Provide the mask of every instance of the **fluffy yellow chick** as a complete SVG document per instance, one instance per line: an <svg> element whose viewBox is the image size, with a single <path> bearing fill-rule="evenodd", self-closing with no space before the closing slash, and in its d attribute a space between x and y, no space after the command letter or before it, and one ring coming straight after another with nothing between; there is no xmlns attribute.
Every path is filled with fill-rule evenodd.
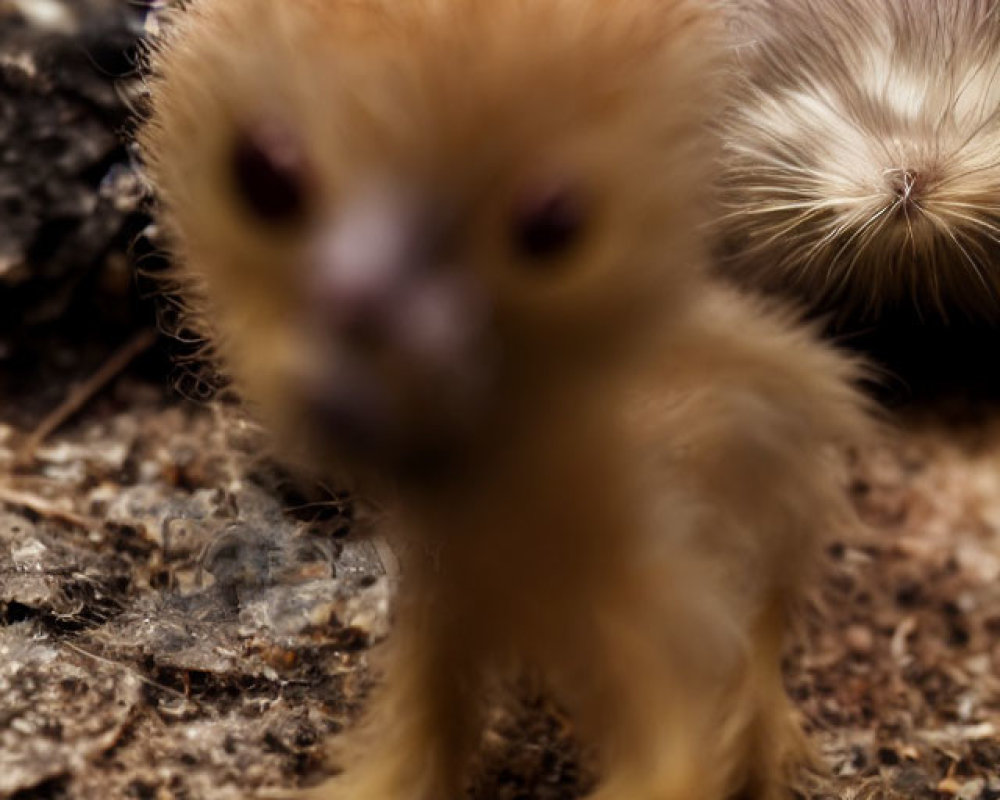
<svg viewBox="0 0 1000 800"><path fill-rule="evenodd" d="M717 106L720 40L714 13L700 0L201 0L179 15L152 59L152 109L141 138L189 304L239 388L288 453L323 473L347 474L387 504L404 566L397 626L386 654L385 683L368 716L340 749L344 773L315 792L327 800L446 800L460 796L479 737L486 688L528 665L546 678L599 758L599 800L773 800L784 795L787 761L798 739L780 683L779 653L788 618L810 577L821 534L846 517L845 501L830 468L830 445L865 426L852 387L855 367L781 320L716 287L708 275L701 233L714 151L704 130Z"/></svg>

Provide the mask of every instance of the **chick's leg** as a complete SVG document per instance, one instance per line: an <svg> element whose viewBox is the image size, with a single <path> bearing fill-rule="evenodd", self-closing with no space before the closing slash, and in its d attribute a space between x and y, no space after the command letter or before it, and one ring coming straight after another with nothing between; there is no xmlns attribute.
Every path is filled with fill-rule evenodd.
<svg viewBox="0 0 1000 800"><path fill-rule="evenodd" d="M699 610L692 609L683 597L688 588L698 590L693 581L682 586L662 571L613 575L599 594L585 599L573 630L564 629L560 638L561 652L555 656L554 683L580 724L583 740L595 746L601 780L592 800L723 800L727 776L717 763L716 724L721 717L721 676L728 671L721 663L738 655L736 644Z"/></svg>
<svg viewBox="0 0 1000 800"><path fill-rule="evenodd" d="M716 563L721 577L714 585L724 615L736 623L746 656L729 680L723 758L732 771L728 793L743 800L777 800L788 796L789 769L814 757L795 719L782 682L781 659L785 638L815 582L823 543L833 534L845 534L856 522L841 484L836 445L865 440L872 430L852 383L861 374L858 366L810 338L806 332L766 315L751 316L745 306L722 295L712 309L717 317L729 316L732 325L703 332L675 364L680 366L673 377L690 378L692 389L684 401L648 410L647 433L653 441L671 442L678 452L668 476L704 510L695 539L704 557Z"/></svg>
<svg viewBox="0 0 1000 800"><path fill-rule="evenodd" d="M580 722L584 739L596 745L602 782L592 800L780 800L788 796L788 765L806 752L781 682L781 652L786 630L786 597L775 601L731 592L728 569L709 558L702 560L678 548L667 566L654 564L612 578L599 594L580 603L593 609L571 633L561 632L555 680Z"/></svg>
<svg viewBox="0 0 1000 800"><path fill-rule="evenodd" d="M783 800L789 796L789 767L814 760L813 755L803 732L796 723L791 704L784 690L780 666L785 627L783 613L776 607L763 614L754 629L750 661L742 686L738 687L736 703L742 702L747 709L746 718L747 726L741 737L743 764L740 774L738 800Z"/></svg>
<svg viewBox="0 0 1000 800"><path fill-rule="evenodd" d="M781 679L782 646L815 576L822 540L845 519L845 510L832 465L822 456L824 437L805 438L812 426L765 389L724 384L696 395L689 405L674 409L683 452L676 465L675 482L683 487L700 510L691 544L713 568L702 589L715 602L717 627L731 627L738 656L724 675L720 675L725 715L713 737L720 761L730 773L726 795L746 800L777 800L788 796L789 767L809 759L809 748L796 723Z"/></svg>
<svg viewBox="0 0 1000 800"><path fill-rule="evenodd" d="M591 671L576 689L577 702L604 757L605 782L594 797L600 800L776 800L787 796L789 763L806 752L782 687L781 648L792 616L808 592L823 538L850 518L845 496L839 486L831 444L866 431L865 419L849 382L855 367L801 333L766 316L754 317L739 303L722 297L684 347L674 349L670 372L635 410L635 440L650 444L655 537L638 540L636 561L648 565L646 573L609 575L589 654L577 653ZM727 315L734 324L720 329L714 321Z"/></svg>
<svg viewBox="0 0 1000 800"><path fill-rule="evenodd" d="M403 611L397 628L400 638L388 649L384 685L379 689L366 719L338 745L334 744L342 774L321 786L312 797L316 800L457 800L462 797L465 768L472 747L476 744L480 714L478 699L481 687L479 667L457 631L440 619L434 619L436 609L428 606Z"/></svg>

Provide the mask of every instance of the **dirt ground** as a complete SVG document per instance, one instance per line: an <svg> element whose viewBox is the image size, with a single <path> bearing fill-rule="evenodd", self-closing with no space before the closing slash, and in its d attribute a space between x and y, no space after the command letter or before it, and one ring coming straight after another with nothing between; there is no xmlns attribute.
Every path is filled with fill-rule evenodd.
<svg viewBox="0 0 1000 800"><path fill-rule="evenodd" d="M141 101L141 87L132 76L134 45L156 22L147 4L121 0L0 0L0 798L224 800L315 782L330 770L322 743L357 715L373 682L370 650L389 633L395 573L394 558L373 532L377 513L330 487L302 487L261 454L261 434L227 398L206 402L178 340L154 334L170 326L169 305L149 303L145 284L128 277L131 262L156 272L144 196L124 135L129 108ZM999 800L1000 786L1000 407L983 402L890 413L899 434L886 444L857 443L846 488L859 511L858 538L830 546L816 608L787 656L786 681L825 768L802 776L803 799ZM493 714L470 798L477 800L565 800L583 796L593 779L566 716L527 684Z"/></svg>
<svg viewBox="0 0 1000 800"><path fill-rule="evenodd" d="M368 647L387 633L394 572L379 545L362 536L369 515L336 494L305 498L272 466L256 457L258 433L233 407L186 402L154 380L125 374L19 463L41 410L4 409L0 447L0 796L22 798L223 798L316 780L325 771L322 742L358 712L369 684ZM831 774L804 776L807 798L999 798L1000 747L1000 425L986 422L963 430L910 422L894 445L867 450L857 459L849 488L871 535L830 549L821 605L787 659L787 684ZM519 703L496 712L473 798L570 798L582 795L588 780L566 720L540 696L523 691Z"/></svg>

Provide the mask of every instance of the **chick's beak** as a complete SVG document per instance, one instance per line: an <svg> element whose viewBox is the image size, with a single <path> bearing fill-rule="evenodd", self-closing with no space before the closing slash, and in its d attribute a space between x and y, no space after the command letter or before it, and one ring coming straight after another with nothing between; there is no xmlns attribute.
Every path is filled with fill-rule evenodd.
<svg viewBox="0 0 1000 800"><path fill-rule="evenodd" d="M449 262L447 233L425 206L400 192L372 191L355 197L340 208L335 218L316 235L306 262L304 289L310 327L320 342L322 366L312 396L324 416L324 427L339 440L350 440L354 448L372 456L388 448L405 448L417 429L457 432L474 415L487 378L485 341L489 315L484 293L475 280Z"/></svg>
<svg viewBox="0 0 1000 800"><path fill-rule="evenodd" d="M401 192L370 191L343 207L337 217L317 236L308 264L307 293L313 316L344 347L393 353L416 360L416 367L436 372L463 369L462 360L470 355L470 347L481 335L487 319L483 294L470 277L447 265L444 236L430 213Z"/></svg>

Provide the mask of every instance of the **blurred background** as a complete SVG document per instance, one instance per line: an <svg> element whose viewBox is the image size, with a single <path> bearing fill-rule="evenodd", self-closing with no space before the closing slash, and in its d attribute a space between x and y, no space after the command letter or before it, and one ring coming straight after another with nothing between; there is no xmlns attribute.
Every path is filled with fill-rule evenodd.
<svg viewBox="0 0 1000 800"><path fill-rule="evenodd" d="M133 0L3 0L0 4L0 397L33 397L31 405L38 411L61 392L60 381L93 371L95 365L137 333L155 327L154 284L137 279L136 264L155 272L158 266L151 235L148 200L127 138L132 112L141 108L142 84L138 71L140 41L156 18L151 5ZM153 350L147 335L143 351Z"/></svg>

